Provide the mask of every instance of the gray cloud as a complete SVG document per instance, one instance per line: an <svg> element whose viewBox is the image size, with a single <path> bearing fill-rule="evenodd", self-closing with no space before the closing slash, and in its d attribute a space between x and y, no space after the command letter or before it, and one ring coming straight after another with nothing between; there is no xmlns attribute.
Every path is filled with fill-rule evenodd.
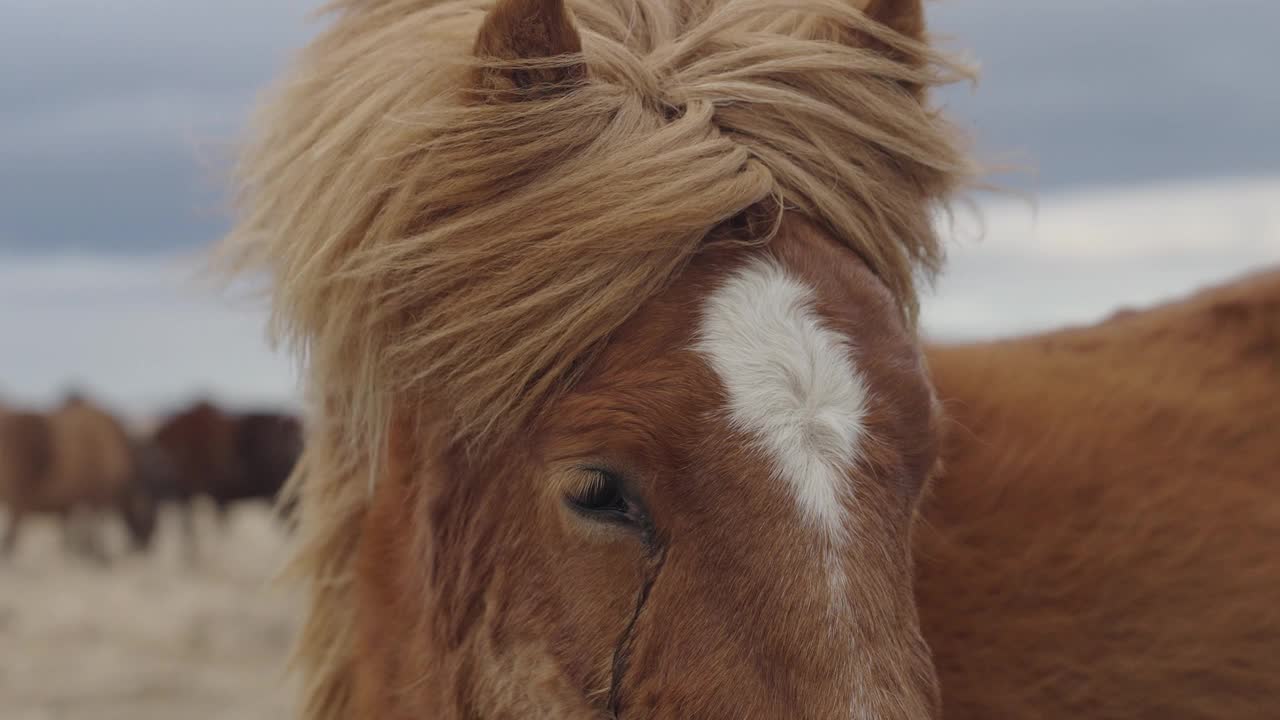
<svg viewBox="0 0 1280 720"><path fill-rule="evenodd" d="M169 90L181 93L207 91L248 91L257 86L290 49L303 44L312 25L305 18L316 3L303 0L220 0L216 3L197 0L119 0L108 4L89 0L30 2L9 0L4 10L5 21L0 36L0 62L7 70L0 78L0 93L9 109L73 104L92 99L123 97Z"/></svg>
<svg viewBox="0 0 1280 720"><path fill-rule="evenodd" d="M1036 166L1040 189L1095 183L1115 184L1182 177L1261 174L1280 170L1280 83L1274 79L1280 56L1274 30L1280 26L1280 4L1265 0L1027 0L950 0L933 4L934 30L952 37L949 46L972 49L982 67L982 80L975 92L955 87L943 96L974 131L988 156L1014 154Z"/></svg>
<svg viewBox="0 0 1280 720"><path fill-rule="evenodd" d="M225 226L215 174L220 166L208 146L232 139L259 87L268 82L290 50L301 45L318 25L305 19L315 3L302 0L152 0L25 2L6 1L0 27L0 183L0 250L28 252L72 248L135 252L205 243ZM1269 0L1038 0L950 0L932 5L935 29L954 37L951 46L971 49L985 67L977 92L954 88L943 97L975 132L987 158L1014 156L1039 168L1038 189L1216 175L1257 174L1280 170L1280 90L1273 76L1280 54L1271 36L1280 24L1280 6Z"/></svg>
<svg viewBox="0 0 1280 720"><path fill-rule="evenodd" d="M6 2L0 30L0 150L0 250L33 252L76 249L135 252L206 243L225 228L224 198L218 177L226 165L226 149L261 86L268 82L291 50L301 45L318 24L307 20L314 3L297 0L221 0L217 3L170 0L123 0L111 3L61 0L54 2Z"/></svg>

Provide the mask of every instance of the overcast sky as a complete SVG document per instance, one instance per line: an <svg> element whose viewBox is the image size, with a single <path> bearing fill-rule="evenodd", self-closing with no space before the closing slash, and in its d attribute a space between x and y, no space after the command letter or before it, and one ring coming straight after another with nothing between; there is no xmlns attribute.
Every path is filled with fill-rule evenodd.
<svg viewBox="0 0 1280 720"><path fill-rule="evenodd" d="M131 252L204 244L226 225L220 188L227 148L259 89L318 26L306 18L316 2L289 0L0 0L0 250L42 251L70 248ZM945 95L958 116L974 129L987 160L1013 160L1036 171L1015 181L1045 193L1073 186L1280 172L1279 2L1266 0L947 0L930 4L935 29L981 62L985 76L977 89L958 88Z"/></svg>

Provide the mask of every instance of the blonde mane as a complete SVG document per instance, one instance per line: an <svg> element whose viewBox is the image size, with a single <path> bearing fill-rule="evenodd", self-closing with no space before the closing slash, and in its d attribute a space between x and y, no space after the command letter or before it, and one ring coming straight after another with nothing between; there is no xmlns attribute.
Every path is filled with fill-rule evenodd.
<svg viewBox="0 0 1280 720"><path fill-rule="evenodd" d="M333 24L302 54L284 85L265 103L240 170L241 221L227 242L239 269L265 270L272 279L274 326L302 358L316 414L297 481L303 496L304 551L299 566L316 585L313 610L300 653L311 673L307 717L341 717L349 700L350 568L366 488L357 476L374 472L392 413L429 414L452 442L476 451L509 438L570 383L584 360L709 244L722 241L769 242L784 210L810 218L861 256L894 293L908 321L915 322L917 281L938 271L943 254L925 206L944 203L970 171L953 129L923 99L929 89L965 73L929 46L870 19L849 0L566 0L582 39L583 54L516 63L474 56L473 46L490 2L483 0L339 0ZM543 72L583 62L588 77L564 93L512 96L477 88L475 77L516 67Z"/></svg>

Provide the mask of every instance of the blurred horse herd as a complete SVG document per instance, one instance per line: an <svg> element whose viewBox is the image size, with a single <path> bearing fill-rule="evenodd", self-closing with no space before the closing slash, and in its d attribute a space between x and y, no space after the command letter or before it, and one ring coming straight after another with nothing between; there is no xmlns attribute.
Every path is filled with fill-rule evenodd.
<svg viewBox="0 0 1280 720"><path fill-rule="evenodd" d="M60 520L66 549L98 563L109 560L103 537L104 525L114 515L123 521L131 550L142 552L150 548L161 509L168 504L179 509L188 553L196 553L194 512L197 502L211 502L223 520L234 503L276 501L302 449L302 436L299 418L276 411L234 412L203 399L163 419L152 428L138 432L91 398L73 391L55 407L42 411L0 405L0 502L8 510L0 546L2 557L12 556L19 542L24 521L35 514L51 515ZM288 504L277 504L281 521L287 524L292 511Z"/></svg>

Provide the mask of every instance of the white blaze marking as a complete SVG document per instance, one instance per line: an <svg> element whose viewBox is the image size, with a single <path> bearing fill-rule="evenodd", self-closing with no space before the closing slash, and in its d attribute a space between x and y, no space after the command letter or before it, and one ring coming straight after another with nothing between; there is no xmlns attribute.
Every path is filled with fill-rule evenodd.
<svg viewBox="0 0 1280 720"><path fill-rule="evenodd" d="M803 517L819 526L834 546L844 545L847 535L845 497L849 494L847 473L858 456L866 412L867 389L852 364L848 339L824 326L814 306L814 291L790 277L774 259L754 261L736 273L708 298L698 346L727 389L731 422L756 439L769 454L781 479L789 484Z"/></svg>

